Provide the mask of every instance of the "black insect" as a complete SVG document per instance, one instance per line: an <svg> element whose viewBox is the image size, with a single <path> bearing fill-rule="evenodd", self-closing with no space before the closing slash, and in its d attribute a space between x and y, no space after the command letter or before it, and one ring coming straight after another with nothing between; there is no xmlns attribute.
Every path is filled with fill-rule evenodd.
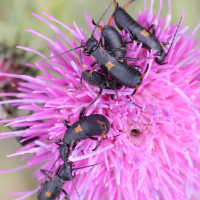
<svg viewBox="0 0 200 200"><path fill-rule="evenodd" d="M160 57L155 58L156 63L160 65L168 64L166 63L168 62L164 62L166 57L168 54L170 50L177 32L180 24L180 21L177 30L173 38L173 40L169 49L167 53L165 53L164 48L165 45L170 44L167 42L160 42L156 36L155 35L155 26L154 24L149 27L148 30L142 26L131 17L125 10L134 0L132 0L124 5L122 8L118 7L118 3L114 0L115 8L115 10L112 15L111 20L114 18L116 24L119 29L122 30L124 29L127 33L129 33L131 40L135 40L138 44L142 43L144 48L156 50L155 56L156 55ZM153 32L151 33L150 31L153 27Z"/></svg>
<svg viewBox="0 0 200 200"><path fill-rule="evenodd" d="M26 137L19 136L15 138L17 139L16 140L23 146L24 146L30 143L35 141L35 140L39 139L38 135L37 137L35 137L28 139L27 140ZM26 140L22 142L20 141L23 140L25 139L26 139Z"/></svg>
<svg viewBox="0 0 200 200"><path fill-rule="evenodd" d="M72 92L76 92L80 89L81 89L82 82L82 78L87 84L94 86L96 86L100 88L99 92L95 99L85 108L85 111L99 98L102 92L103 88L110 89L115 89L116 95L117 93L117 88L121 87L119 85L119 84L116 85L114 80L109 81L107 76L105 76L100 73L93 70L86 70L83 64L81 56L81 51L79 51L79 57L83 70L82 74L81 75L79 87L74 91Z"/></svg>
<svg viewBox="0 0 200 200"><path fill-rule="evenodd" d="M120 83L120 84L129 88L135 88L134 92L131 95L135 94L138 88L142 83L144 77L148 69L149 65L147 63L147 66L143 74L139 71L122 62L111 54L111 53L102 48L103 47L98 46L98 42L94 37L90 37L85 44L85 47L83 51L83 54L87 56L91 56L95 61L98 66L99 66L115 80ZM140 58L132 58L132 60L137 60ZM122 59L128 59L125 57L123 58L119 58Z"/></svg>
<svg viewBox="0 0 200 200"><path fill-rule="evenodd" d="M80 113L79 117L79 121L75 122L70 126L67 124L70 123L70 120L66 121L65 119L64 124L67 129L63 137L55 142L58 146L59 144L59 149L60 155L64 162L66 162L66 159L69 157L70 153L70 148L71 146L73 150L74 149L78 141L89 138L94 140L98 140L99 139L92 136L101 136L101 137L97 145L93 150L93 151L97 149L101 143L103 139L104 135L105 135L109 132L110 128L110 124L108 119L103 115L99 114L93 114L89 116L84 116L84 111L85 109L84 106Z"/></svg>
<svg viewBox="0 0 200 200"><path fill-rule="evenodd" d="M70 200L70 198L66 191L62 188L65 186L67 180L68 181L72 181L73 184L78 196L79 196L73 180L76 176L75 174L73 175L72 176L72 171L88 167L91 167L100 164L100 163L95 164L93 165L77 168L72 168L72 163L69 163L65 162L57 168L56 173L56 175L52 179L49 175L50 171L49 171L42 169L40 170L42 174L49 178L49 181L46 181L46 178L44 183L41 189L38 193L38 200L55 200L60 194L62 191L65 195L66 200Z"/></svg>
<svg viewBox="0 0 200 200"><path fill-rule="evenodd" d="M84 48L83 52L82 53L87 56L91 56L95 61L92 65L94 66L96 64L101 67L103 71L107 74L108 74L116 81L120 84L129 88L135 88L134 92L131 95L135 94L138 88L142 83L144 77L148 69L148 64L143 74L139 71L120 61L125 60L129 60L136 61L140 59L140 58L117 57L112 55L112 51L111 53L107 51L103 48L98 45L98 41L94 38L93 34L95 30L96 29L94 29L90 38L84 43L80 46L74 49L72 49L59 55L72 51L79 48ZM94 27L96 28L101 19L100 19L96 26ZM50 57L48 59L58 56L57 54L56 56ZM104 13L102 17L101 18L106 14Z"/></svg>
<svg viewBox="0 0 200 200"><path fill-rule="evenodd" d="M127 60L132 60L132 58L130 58L126 57L126 59L120 59L123 58L126 56L127 50L133 51L129 49L126 49L126 44L131 42L132 44L132 41L125 41L125 39L122 39L121 35L119 33L115 28L110 25L112 20L112 18L111 17L107 25L106 25L103 27L99 25L97 26L101 31L102 36L101 37L99 42L101 43L101 46L105 48L105 50L109 52L118 59L125 64L127 64ZM138 66L131 64L133 65L128 65L130 66L138 68L140 68L140 66ZM94 21L93 19L92 21L94 25L97 25ZM146 57L141 58L140 56L140 59L146 59ZM97 63L95 61L92 65L92 66ZM107 77L107 74L106 75Z"/></svg>

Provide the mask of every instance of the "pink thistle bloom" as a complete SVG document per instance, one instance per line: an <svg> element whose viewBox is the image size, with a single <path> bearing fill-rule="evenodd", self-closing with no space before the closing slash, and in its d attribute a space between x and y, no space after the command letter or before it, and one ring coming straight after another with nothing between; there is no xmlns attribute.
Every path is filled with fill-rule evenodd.
<svg viewBox="0 0 200 200"><path fill-rule="evenodd" d="M25 67L25 63L31 59L30 57L29 57L23 52L20 53L18 49L17 51L16 48L11 46L10 47L5 43L0 43L0 72L2 73L23 74L34 74L33 69L28 67ZM21 82L21 79L13 77L4 76L0 76L0 92L3 93L5 92L8 93L16 93L17 91L17 85L20 80ZM2 118L4 114L4 118L8 116L6 115L15 116L16 108L11 106L6 105L4 106L0 106L0 116ZM3 94L0 95L0 100L4 99L10 99L17 98L13 95L8 95L4 96Z"/></svg>
<svg viewBox="0 0 200 200"><path fill-rule="evenodd" d="M188 27L179 29L171 50L166 59L169 64L159 65L153 60L140 60L134 63L142 68L143 72L148 62L150 68L136 94L130 99L143 108L141 109L134 105L125 97L134 91L124 87L118 91L119 97L112 100L104 94L115 94L115 91L105 89L99 99L87 110L86 115L90 115L94 112L105 115L111 123L111 129L107 135L109 139L103 140L97 151L92 151L98 142L88 139L80 141L68 159L73 161L76 168L101 162L101 165L76 171L76 177L74 181L80 196L78 197L71 182L67 182L64 188L69 195L71 199L95 199L158 200L176 200L197 199L196 195L200 189L200 150L199 146L200 120L199 106L200 100L199 94L200 90L199 83L199 50L195 50L195 46L199 43L199 40L195 41L193 37L199 28L200 23L193 32L186 37ZM69 115L73 114L70 124L76 122L81 108L88 105L97 95L99 88L90 86L83 82L81 90L75 93L69 92L74 90L74 85L78 86L82 70L78 57L79 49L48 60L50 62L38 61L33 65L26 64L37 69L44 74L36 77L0 73L0 77L16 77L26 81L19 83L18 94L12 94L18 99L0 102L0 104L13 103L20 109L36 112L31 115L2 121L13 127L31 127L24 130L5 133L1 133L1 138L20 136L27 137L24 140L39 136L39 139L26 145L8 157L27 154L22 160L30 158L26 165L15 169L1 170L0 173L15 171L40 164L42 169L49 170L59 155L58 147L54 141L62 137L66 130L63 122ZM52 23L52 21L62 26L71 32L79 43L87 40L83 29L79 29L74 21L74 27L70 27L58 21L47 14L43 13L49 20L48 21L34 13L33 15L47 24L57 35L54 41L32 30L25 30L43 38L49 42L50 56L54 56L77 46L76 42L71 40ZM156 36L163 42L171 42L178 25L170 25L170 1L168 1L169 7L169 12L166 19L160 18L161 0L157 16L152 13L153 4L152 0L150 11L146 11L146 5L143 13L139 12L137 21L143 25L147 25L145 20L148 19L149 24L156 23ZM127 46L134 51L128 51L127 57L152 57L155 52L149 52L134 43ZM10 194L18 194L21 196L16 200L21 200L38 191L39 187L33 191ZM90 64L94 61L89 57L82 55L83 62L86 69L91 69ZM85 13L87 23L92 32L94 27L89 16ZM25 50L34 52L45 59L49 58L34 50L23 47L17 47ZM33 174L42 182L44 178L39 169ZM60 159L55 166L54 170L64 162ZM99 40L101 34L96 31L94 37ZM112 138L119 133L120 137ZM60 200L64 198L62 192ZM130 36L126 35L128 42ZM84 150L84 156L80 151ZM2 95L11 95L7 93ZM184 11L182 17L184 18Z"/></svg>

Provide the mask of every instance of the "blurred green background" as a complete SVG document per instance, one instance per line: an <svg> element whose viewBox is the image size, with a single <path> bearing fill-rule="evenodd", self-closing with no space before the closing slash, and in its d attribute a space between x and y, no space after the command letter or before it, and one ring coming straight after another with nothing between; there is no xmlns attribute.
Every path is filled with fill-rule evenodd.
<svg viewBox="0 0 200 200"><path fill-rule="evenodd" d="M15 37L17 33L20 33L21 37L17 44L22 46L29 42L28 47L41 51L47 55L49 52L45 48L47 44L43 39L31 34L23 31L26 29L32 29L50 38L54 35L53 31L46 25L31 15L31 11L42 16L41 12L45 12L67 25L72 25L75 20L79 28L81 27L85 29L89 36L89 30L85 21L83 11L87 11L92 18L97 22L100 17L105 10L105 5L110 3L110 0L103 0L99 1L95 0L38 0L31 1L25 0L0 0L0 41L7 41L7 43L11 45L15 44ZM26 191L35 189L38 184L37 180L31 176L34 170L34 168L0 175L0 199L7 200L15 199L11 196L5 196L4 194L8 192ZM184 26L190 25L189 32L195 28L199 22L200 14L199 10L200 6L200 0L172 0L172 23L179 23L183 8L185 11L185 17L183 23ZM11 139L0 140L0 170L3 169L13 168L24 164L19 162L20 156L16 157L6 158L6 156L15 152L19 149L20 145L13 138ZM143 0L137 0L126 10L136 19L139 10L143 10ZM165 17L167 13L167 0L163 0L163 8L161 13L161 17ZM159 6L159 0L155 0L154 7L154 13L157 13ZM124 5L128 1L118 0L120 6ZM36 195L34 195L26 199L31 200L36 199ZM61 29L70 37L72 37L68 31L64 29ZM150 8L150 0L147 0L147 8ZM200 37L200 32L199 30L195 38ZM105 22L107 18L106 15L103 21ZM0 127L1 128L0 132L2 132L4 128ZM111 11L115 8L112 6ZM37 60L41 58L33 58Z"/></svg>

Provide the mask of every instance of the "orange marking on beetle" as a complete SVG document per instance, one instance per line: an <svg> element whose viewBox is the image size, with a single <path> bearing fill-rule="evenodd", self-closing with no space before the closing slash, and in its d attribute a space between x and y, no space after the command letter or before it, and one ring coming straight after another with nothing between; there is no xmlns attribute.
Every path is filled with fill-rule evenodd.
<svg viewBox="0 0 200 200"><path fill-rule="evenodd" d="M75 141L74 139L70 145L73 146L73 145Z"/></svg>
<svg viewBox="0 0 200 200"><path fill-rule="evenodd" d="M52 180L54 180L55 179L57 175L55 175Z"/></svg>
<svg viewBox="0 0 200 200"><path fill-rule="evenodd" d="M93 72L93 70L90 70L89 73L90 76Z"/></svg>
<svg viewBox="0 0 200 200"><path fill-rule="evenodd" d="M111 23L114 18L114 16L111 16L108 22L108 26L111 26Z"/></svg>
<svg viewBox="0 0 200 200"><path fill-rule="evenodd" d="M95 120L101 125L105 125L105 123L100 121L101 120Z"/></svg>
<svg viewBox="0 0 200 200"><path fill-rule="evenodd" d="M131 1L127 3L121 8L125 10L132 2Z"/></svg>
<svg viewBox="0 0 200 200"><path fill-rule="evenodd" d="M51 197L52 193L48 191L44 194L48 197Z"/></svg>
<svg viewBox="0 0 200 200"><path fill-rule="evenodd" d="M164 47L161 41L160 43L161 46L164 50Z"/></svg>
<svg viewBox="0 0 200 200"><path fill-rule="evenodd" d="M83 130L80 125L80 124L74 129L76 133L79 133L80 131L84 131Z"/></svg>
<svg viewBox="0 0 200 200"><path fill-rule="evenodd" d="M66 184L65 182L62 187L63 189Z"/></svg>
<svg viewBox="0 0 200 200"><path fill-rule="evenodd" d="M114 64L113 64L109 61L104 65L108 68L109 72L111 68L115 66Z"/></svg>
<svg viewBox="0 0 200 200"><path fill-rule="evenodd" d="M144 36L147 37L150 35L144 28L140 33Z"/></svg>
<svg viewBox="0 0 200 200"><path fill-rule="evenodd" d="M100 47L105 53L106 51L104 48Z"/></svg>
<svg viewBox="0 0 200 200"><path fill-rule="evenodd" d="M115 8L117 8L117 4L116 0L114 0L114 4Z"/></svg>
<svg viewBox="0 0 200 200"><path fill-rule="evenodd" d="M102 32L104 29L102 26L98 25L98 27Z"/></svg>
<svg viewBox="0 0 200 200"><path fill-rule="evenodd" d="M123 59L120 59L122 60L118 60L121 62L123 62Z"/></svg>
<svg viewBox="0 0 200 200"><path fill-rule="evenodd" d="M96 60L91 54L91 58L96 61Z"/></svg>
<svg viewBox="0 0 200 200"><path fill-rule="evenodd" d="M139 87L138 83L137 85L136 83L135 89L137 90Z"/></svg>
<svg viewBox="0 0 200 200"><path fill-rule="evenodd" d="M61 141L62 141L65 135L64 133L62 137L61 136Z"/></svg>

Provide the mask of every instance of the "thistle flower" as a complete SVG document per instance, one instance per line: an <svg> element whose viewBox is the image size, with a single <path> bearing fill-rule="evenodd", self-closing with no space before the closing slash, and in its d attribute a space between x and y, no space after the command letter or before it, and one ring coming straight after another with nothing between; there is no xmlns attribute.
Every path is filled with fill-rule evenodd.
<svg viewBox="0 0 200 200"><path fill-rule="evenodd" d="M25 52L19 52L19 50L16 51L16 48L13 46L9 46L4 42L5 43L0 43L0 72L2 73L23 74L27 74L34 75L34 73L33 69L26 67L25 68L25 63L29 61L30 61L31 57L28 57ZM0 92L2 93L6 92L7 93L17 92L17 83L22 80L17 78L4 76L0 76ZM0 106L0 110L3 110L3 115L1 116L0 114L0 117L7 117L8 115L13 116L17 116L13 114L16 112L16 107L9 106L7 105L2 105L4 106ZM16 98L15 97L10 95L6 97L5 98L2 94L0 97L1 100ZM16 41L18 41L18 34L17 37Z"/></svg>
<svg viewBox="0 0 200 200"><path fill-rule="evenodd" d="M148 61L150 68L136 95L127 100L126 96L132 93L132 89L124 88L118 91L119 98L115 97L113 101L106 94L115 94L115 91L104 89L100 98L87 110L86 116L94 112L105 115L111 123L111 129L107 135L108 139L104 140L96 152L90 151L95 147L97 142L87 139L79 142L69 159L78 167L89 165L99 162L102 164L94 167L78 170L74 182L81 196L78 198L72 183L68 182L64 188L72 199L137 199L144 200L149 199L178 200L195 199L195 194L200 190L199 144L200 120L199 105L199 50L193 50L200 40L194 41L193 37L200 26L200 23L195 30L186 37L188 27L180 28L166 60L170 64L162 65L157 65L154 60L140 60L134 63L144 70ZM13 170L18 170L37 165L42 164L41 169L49 170L59 155L58 148L54 141L62 137L66 129L62 122L71 114L71 123L78 121L78 116L82 107L87 105L97 96L98 88L92 87L83 82L81 90L76 93L70 93L79 82L82 69L78 59L78 50L47 60L50 62L38 61L34 65L28 64L28 66L37 68L44 74L35 78L26 75L0 74L2 76L20 78L28 82L19 82L19 90L18 99L1 102L1 104L10 103L16 103L17 108L36 112L32 115L1 121L10 123L6 124L15 127L31 127L25 130L1 133L1 138L16 136L27 137L22 141L39 136L39 139L26 145L8 157L30 153L29 160L26 165ZM71 40L52 23L52 20L70 31L76 38L79 44L87 39L83 29L79 29L74 21L74 28L65 25L47 14L43 13L49 20L33 14L37 18L47 24L58 36L54 36L55 42L32 30L26 30L49 41L50 57L78 46L75 42ZM166 19L160 18L161 2L158 14L154 15L151 11L139 12L137 21L146 27L146 18L150 24L156 23L156 35L160 41L167 41L171 42L177 27L176 25L170 25L170 0L169 5L169 12ZM133 57L153 56L154 52L149 52L134 43L128 45L128 49L133 49L126 56ZM86 69L90 69L92 58L81 55ZM33 191L18 194L22 196L16 199L23 199L36 192L40 186ZM17 47L25 50L34 52L45 59L49 58L34 50L23 47ZM87 23L92 31L94 27L89 16L85 13ZM44 177L38 169L34 174L42 182ZM55 169L64 162L60 159L55 165ZM101 36L96 30L94 35L98 40ZM130 37L123 32L121 34L126 36L127 41ZM2 170L1 174L12 170ZM136 107L132 102L143 108ZM61 200L65 196L61 194ZM121 136L114 138L117 134ZM182 17L184 18L184 11Z"/></svg>

